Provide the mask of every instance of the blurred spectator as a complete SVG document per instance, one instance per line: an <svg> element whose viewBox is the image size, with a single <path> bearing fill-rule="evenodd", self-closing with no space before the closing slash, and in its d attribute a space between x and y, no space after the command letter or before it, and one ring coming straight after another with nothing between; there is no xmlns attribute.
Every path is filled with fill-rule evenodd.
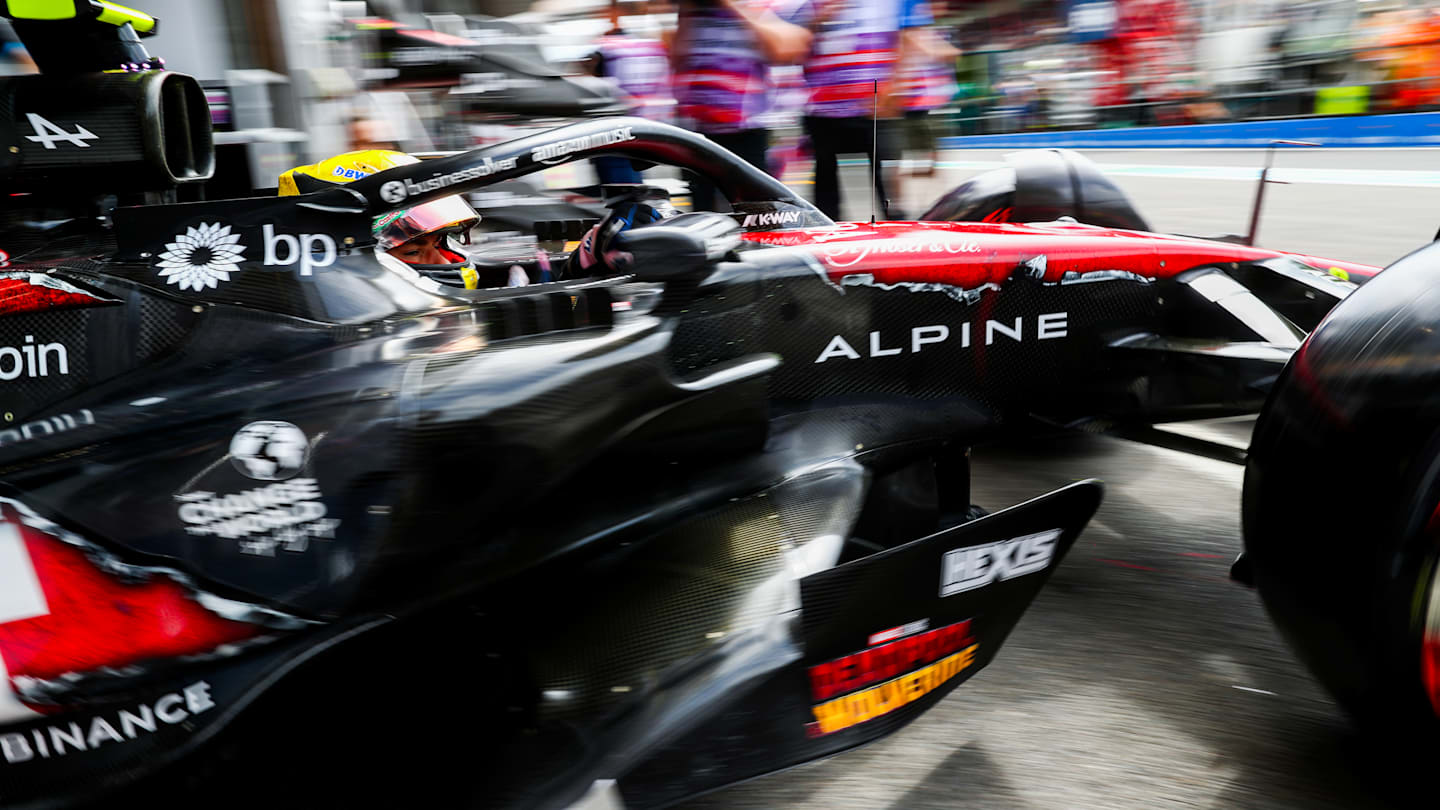
<svg viewBox="0 0 1440 810"><path fill-rule="evenodd" d="M906 102L904 131L906 149L920 155L915 175L929 176L934 173L937 138L930 112L947 104L958 91L955 75L955 61L961 53L932 27L919 30L915 47L901 66Z"/></svg>
<svg viewBox="0 0 1440 810"><path fill-rule="evenodd" d="M1048 126L1051 107L1051 102L1048 88L1043 85L1036 85L1024 109L1025 127L1031 129L1040 129Z"/></svg>
<svg viewBox="0 0 1440 810"><path fill-rule="evenodd" d="M381 150L398 151L398 146L394 140L387 138L389 129L383 122L362 114L356 114L347 122L347 133L348 151L373 150Z"/></svg>
<svg viewBox="0 0 1440 810"><path fill-rule="evenodd" d="M609 79L626 97L630 104L630 114L665 123L671 122L675 103L670 88L670 67L668 55L662 42L658 39L631 35L621 26L622 0L611 0L608 11L610 27L596 43L596 50L586 59L585 66L592 75ZM649 164L617 156L603 156L592 159L601 183L640 183L641 173Z"/></svg>
<svg viewBox="0 0 1440 810"><path fill-rule="evenodd" d="M681 0L671 46L671 61L680 122L725 147L764 172L769 136L760 119L770 103L769 64L795 62L809 50L810 32L781 19L771 10L775 0ZM688 173L695 210L717 210L714 185L706 178Z"/></svg>
<svg viewBox="0 0 1440 810"><path fill-rule="evenodd" d="M903 110L904 100L897 70L911 51L920 49L915 41L932 20L922 0L799 0L784 16L816 33L804 70L811 89L806 125L815 156L815 201L818 208L833 219L840 219L840 188L838 174L838 154L865 153L869 159L879 204L886 220L904 218L888 192L884 167L898 162L897 134L894 120Z"/></svg>
<svg viewBox="0 0 1440 810"><path fill-rule="evenodd" d="M1387 16L1379 38L1384 48L1381 54L1381 64L1387 78L1395 82L1389 92L1392 106L1400 109L1433 105L1440 102L1440 28L1440 15L1429 9L1409 9Z"/></svg>

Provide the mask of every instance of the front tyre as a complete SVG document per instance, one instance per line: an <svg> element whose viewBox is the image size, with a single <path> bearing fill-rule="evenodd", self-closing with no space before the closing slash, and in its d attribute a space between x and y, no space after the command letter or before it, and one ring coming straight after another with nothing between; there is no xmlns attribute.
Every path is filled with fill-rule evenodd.
<svg viewBox="0 0 1440 810"><path fill-rule="evenodd" d="M1363 728L1393 739L1440 741L1440 483L1440 246L1429 246L1401 260L1341 303L1303 344L1277 382L1256 426L1245 478L1243 521L1246 550L1265 607L1298 655Z"/></svg>

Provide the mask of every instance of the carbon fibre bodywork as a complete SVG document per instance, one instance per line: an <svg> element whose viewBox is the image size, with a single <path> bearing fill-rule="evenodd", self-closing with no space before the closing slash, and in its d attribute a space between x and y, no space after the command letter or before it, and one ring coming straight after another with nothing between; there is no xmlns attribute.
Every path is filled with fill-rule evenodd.
<svg viewBox="0 0 1440 810"><path fill-rule="evenodd" d="M651 806L859 745L895 730L987 664L1098 505L1100 485L1086 481L986 517L969 506L966 447L1022 431L1254 412L1307 330L1354 287L1330 274L1335 263L1242 246L1075 224L832 223L780 184L699 136L640 119L599 120L386 172L305 196L148 206L115 211L113 231L18 253L0 274L0 515L1 580L0 653L8 674L0 707L0 803L54 805L121 789L126 800L222 794L235 803L270 799L277 780L297 802L404 803L422 779L435 803L564 806L611 779L628 805ZM631 274L505 290L465 291L382 267L367 248L374 216L596 154L622 154L706 173L759 228L712 261L639 261ZM415 741L403 751L366 745L376 736ZM277 745L306 754L279 762Z"/></svg>

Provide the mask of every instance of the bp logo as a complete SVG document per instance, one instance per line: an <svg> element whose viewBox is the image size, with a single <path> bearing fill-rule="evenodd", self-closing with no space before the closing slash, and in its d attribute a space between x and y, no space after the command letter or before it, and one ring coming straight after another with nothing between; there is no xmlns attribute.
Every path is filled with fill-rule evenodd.
<svg viewBox="0 0 1440 810"><path fill-rule="evenodd" d="M403 181L390 181L383 184L380 188L379 192L382 199L388 203L399 203L406 199L407 195L407 190Z"/></svg>
<svg viewBox="0 0 1440 810"><path fill-rule="evenodd" d="M192 289L197 292L206 288L215 289L220 281L229 281L231 273L238 271L246 247L238 243L241 235L233 233L230 226L217 223L201 223L197 226L188 227L185 233L176 236L159 256L160 276L166 279L167 284L177 284L180 290Z"/></svg>
<svg viewBox="0 0 1440 810"><path fill-rule="evenodd" d="M229 450L231 461L239 472L254 480L275 481L290 479L302 470L308 456L309 444L306 434L295 425L285 421L257 421L244 426L233 437Z"/></svg>

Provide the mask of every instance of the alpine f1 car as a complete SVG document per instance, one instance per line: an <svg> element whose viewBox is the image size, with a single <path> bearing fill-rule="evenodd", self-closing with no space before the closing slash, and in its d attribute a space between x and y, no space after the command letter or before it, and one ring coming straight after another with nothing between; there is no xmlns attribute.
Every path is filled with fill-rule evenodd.
<svg viewBox="0 0 1440 810"><path fill-rule="evenodd" d="M15 19L44 75L6 80L6 199L0 296L0 802L8 807L156 803L292 806L662 806L706 790L855 747L896 731L987 665L1098 506L1102 486L1087 480L990 513L969 503L968 447L1003 436L1084 423L1129 424L1256 411L1270 398L1246 503L1255 578L1272 603L1304 610L1334 593L1327 568L1302 569L1286 544L1324 541L1282 523L1292 432L1327 419L1310 471L1372 450L1340 445L1358 436L1398 436L1413 356L1390 325L1359 367L1350 341L1409 275L1428 279L1423 253L1385 273L1304 338L1353 287L1330 269L1374 269L1249 247L1078 223L832 223L785 187L702 137L635 118L591 121L290 196L183 202L214 166L202 92L188 76L155 70L100 71L147 61L139 40L152 18L92 0L62 19ZM508 290L468 290L377 262L372 225L378 216L574 160L615 153L712 176L736 213L684 215L614 233L611 272ZM1368 535L1348 538L1371 567L1346 583L1379 589L1384 560ZM1384 541L1427 561L1422 514ZM1429 296L1404 296L1418 331ZM1326 642L1344 637L1357 623L1326 623ZM1432 565L1400 575L1428 587Z"/></svg>

